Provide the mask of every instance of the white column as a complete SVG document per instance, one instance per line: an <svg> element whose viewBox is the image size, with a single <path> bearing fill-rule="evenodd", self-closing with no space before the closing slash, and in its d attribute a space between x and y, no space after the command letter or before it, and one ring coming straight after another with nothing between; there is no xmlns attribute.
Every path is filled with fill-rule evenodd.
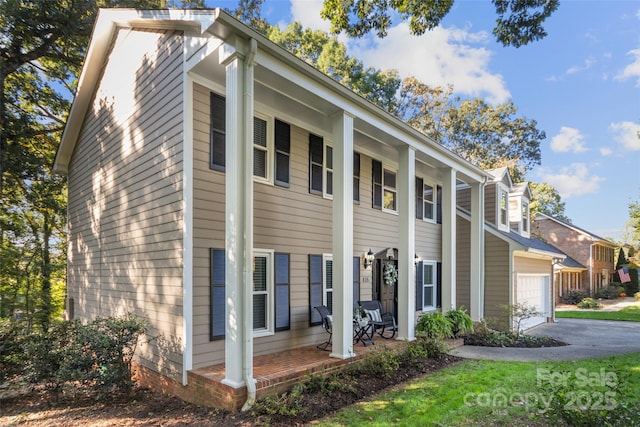
<svg viewBox="0 0 640 427"><path fill-rule="evenodd" d="M456 307L456 201L456 169L449 169L443 181L442 193L442 311L445 312Z"/></svg>
<svg viewBox="0 0 640 427"><path fill-rule="evenodd" d="M415 267L414 260L415 254L415 150L408 146L399 148L398 194L399 233L398 246L398 311L396 320L398 325L398 340L415 340Z"/></svg>
<svg viewBox="0 0 640 427"><path fill-rule="evenodd" d="M480 321L484 316L483 310L484 294L484 187L482 183L473 183L471 186L471 209L470 246L470 302L469 313L473 321Z"/></svg>
<svg viewBox="0 0 640 427"><path fill-rule="evenodd" d="M352 263L353 255L353 117L344 112L340 112L332 117L334 142L333 149L333 202L332 206L333 222L332 248L333 258L333 344L330 356L343 359L353 357L353 280L354 280Z"/></svg>
<svg viewBox="0 0 640 427"><path fill-rule="evenodd" d="M253 381L252 289L253 285L252 267L253 263L253 85L253 68L252 61L227 44L221 48L220 60L226 67L226 122L225 223L226 277L225 378L222 382L236 388L248 385L245 381Z"/></svg>

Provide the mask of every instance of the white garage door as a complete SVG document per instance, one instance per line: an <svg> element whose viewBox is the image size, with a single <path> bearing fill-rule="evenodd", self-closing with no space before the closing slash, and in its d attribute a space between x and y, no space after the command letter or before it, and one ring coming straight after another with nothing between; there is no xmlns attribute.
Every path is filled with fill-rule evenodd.
<svg viewBox="0 0 640 427"><path fill-rule="evenodd" d="M549 275L531 275L519 274L517 277L517 299L518 303L524 303L528 306L532 306L543 315L537 317L533 317L522 321L520 325L521 329L527 329L542 323L546 322L546 317L550 315L549 304Z"/></svg>

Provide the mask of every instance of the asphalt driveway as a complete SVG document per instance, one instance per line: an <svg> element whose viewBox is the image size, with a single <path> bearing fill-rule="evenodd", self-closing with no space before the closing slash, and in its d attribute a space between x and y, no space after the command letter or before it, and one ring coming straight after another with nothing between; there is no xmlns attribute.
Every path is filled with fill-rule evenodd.
<svg viewBox="0 0 640 427"><path fill-rule="evenodd" d="M636 352L640 352L640 322L591 320L585 319L569 319L562 318L553 323L541 324L527 331L527 334L538 336L551 336L570 345L560 347L538 348L501 348L470 346L462 346L451 350L450 354L465 358L513 361L571 360L577 359L608 356Z"/></svg>

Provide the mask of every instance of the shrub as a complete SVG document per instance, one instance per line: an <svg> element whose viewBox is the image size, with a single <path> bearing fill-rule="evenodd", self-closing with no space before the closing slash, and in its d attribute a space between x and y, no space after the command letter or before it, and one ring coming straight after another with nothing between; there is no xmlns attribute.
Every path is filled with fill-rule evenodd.
<svg viewBox="0 0 640 427"><path fill-rule="evenodd" d="M636 301L640 301L640 292L636 292L634 295L634 297Z"/></svg>
<svg viewBox="0 0 640 427"><path fill-rule="evenodd" d="M24 368L24 358L22 352L24 334L22 330L21 322L13 319L0 319L0 384L20 374Z"/></svg>
<svg viewBox="0 0 640 427"><path fill-rule="evenodd" d="M566 292L564 296L562 297L564 302L567 304L571 304L575 305L581 301L585 298L589 296L588 291L581 289L574 289Z"/></svg>
<svg viewBox="0 0 640 427"><path fill-rule="evenodd" d="M383 350L375 351L366 354L361 364L358 364L357 370L360 374L372 377L390 378L400 365L400 360L398 355L395 351L385 347Z"/></svg>
<svg viewBox="0 0 640 427"><path fill-rule="evenodd" d="M460 308L449 310L444 316L449 319L452 325L452 333L454 337L458 337L460 335L474 331L473 330L473 322L471 318L467 312L464 306L458 307Z"/></svg>
<svg viewBox="0 0 640 427"><path fill-rule="evenodd" d="M592 298L588 297L586 298L585 298L577 304L577 307L581 309L596 309L600 308L600 304Z"/></svg>
<svg viewBox="0 0 640 427"><path fill-rule="evenodd" d="M606 287L601 288L596 291L595 296L597 298L609 299L613 299L618 298L619 294L624 291L625 288L611 285Z"/></svg>
<svg viewBox="0 0 640 427"><path fill-rule="evenodd" d="M543 315L536 307L531 305L527 303L515 303L517 304L503 306L504 308L511 317L512 321L515 325L515 332L517 338L520 334L522 321L533 317L537 317Z"/></svg>
<svg viewBox="0 0 640 427"><path fill-rule="evenodd" d="M422 315L417 322L416 329L418 333L428 338L442 339L447 338L453 338L453 325L450 319L441 313L439 312L435 312Z"/></svg>

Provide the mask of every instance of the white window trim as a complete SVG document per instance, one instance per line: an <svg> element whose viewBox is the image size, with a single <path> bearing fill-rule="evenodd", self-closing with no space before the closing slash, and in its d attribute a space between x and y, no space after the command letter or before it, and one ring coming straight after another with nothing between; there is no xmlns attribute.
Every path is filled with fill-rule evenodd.
<svg viewBox="0 0 640 427"><path fill-rule="evenodd" d="M266 151L266 177L257 176L252 174L254 182L272 185L274 185L274 161L275 152L274 129L274 117L258 112L254 112L254 117L266 121L266 137L267 147L258 146L252 143L252 150L259 149Z"/></svg>
<svg viewBox="0 0 640 427"><path fill-rule="evenodd" d="M423 271L422 272L422 311L433 311L437 309L437 261L423 261L422 264ZM432 288L433 300L433 306L424 306L424 296L427 288ZM431 284L426 284L425 266L428 265L432 266L432 271Z"/></svg>
<svg viewBox="0 0 640 427"><path fill-rule="evenodd" d="M423 221L434 223L436 223L437 219L437 186L434 182L428 181L423 177L423 192L422 196L423 204L422 210L423 214ZM432 199L431 203L432 207L432 218L430 218L425 215L426 211L425 207L424 207L427 202L425 198L424 199L425 186L430 186L432 189Z"/></svg>
<svg viewBox="0 0 640 427"><path fill-rule="evenodd" d="M253 254L254 258L259 257L263 257L267 259L267 289L265 293L267 294L267 307L266 311L267 327L263 329L255 329L253 332L253 337L261 337L275 335L274 326L275 299L274 296L275 291L274 288L274 277L275 273L274 258L274 250L258 249L254 249ZM252 298L255 292L252 289Z"/></svg>
<svg viewBox="0 0 640 427"><path fill-rule="evenodd" d="M331 163L333 166L333 146L323 135L323 197L327 199L333 200L333 194L328 192L328 173L331 172L332 176L332 185L334 181L333 176L334 167L328 168L328 160L327 149L331 147L332 156Z"/></svg>
<svg viewBox="0 0 640 427"><path fill-rule="evenodd" d="M328 253L323 253L322 256L322 295L323 305L328 306L328 300L327 296L330 291L333 296L333 287L329 291L326 286L327 282L327 275L326 262L329 261L333 262L333 258L332 254Z"/></svg>
<svg viewBox="0 0 640 427"><path fill-rule="evenodd" d="M521 207L522 213L522 218L520 223L521 233L523 236L529 238L530 236L530 204L528 200L523 198L521 203L522 203ZM526 228L525 226L526 223Z"/></svg>
<svg viewBox="0 0 640 427"><path fill-rule="evenodd" d="M508 188L505 186L500 184L497 186L496 197L497 195L496 204L496 212L497 220L496 222L499 230L505 231L509 232L509 195ZM501 201L503 200L503 196L505 201L505 223L502 222L502 212Z"/></svg>
<svg viewBox="0 0 640 427"><path fill-rule="evenodd" d="M382 199L381 201L382 205L381 207L383 212L391 213L396 214L398 213L398 174L396 168L392 168L388 166L383 163L382 166ZM385 202L384 200L385 190L393 191L395 195L395 204L396 210L385 208ZM390 172L394 174L396 178L396 186L392 189L387 186L385 180L385 172Z"/></svg>

